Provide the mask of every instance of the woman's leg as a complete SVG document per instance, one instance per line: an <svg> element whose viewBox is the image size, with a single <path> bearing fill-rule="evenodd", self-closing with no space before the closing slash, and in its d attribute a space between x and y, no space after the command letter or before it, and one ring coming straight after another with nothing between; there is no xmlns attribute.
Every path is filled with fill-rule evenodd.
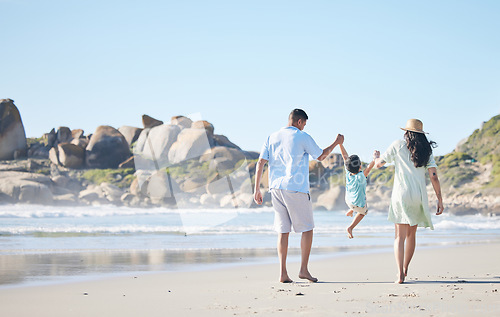
<svg viewBox="0 0 500 317"><path fill-rule="evenodd" d="M405 278L403 266L404 264L405 245L405 241L409 228L409 224L395 224L395 232L394 251L396 262L398 269L398 280L395 282L400 284L403 283Z"/></svg>
<svg viewBox="0 0 500 317"><path fill-rule="evenodd" d="M410 226L407 231L406 240L405 252L404 261L404 275L407 276L408 270L409 265L414 253L416 245L416 239L417 225L413 226Z"/></svg>

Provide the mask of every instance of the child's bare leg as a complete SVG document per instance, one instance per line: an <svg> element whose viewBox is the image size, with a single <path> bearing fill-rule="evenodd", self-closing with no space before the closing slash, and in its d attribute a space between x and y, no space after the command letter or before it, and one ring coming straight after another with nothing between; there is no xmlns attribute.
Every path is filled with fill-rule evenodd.
<svg viewBox="0 0 500 317"><path fill-rule="evenodd" d="M347 211L345 215L348 216L352 217L353 215L353 211L351 208L348 212Z"/></svg>
<svg viewBox="0 0 500 317"><path fill-rule="evenodd" d="M348 236L351 240L353 238L352 231L357 224L364 218L364 215L359 213L357 213L352 222L350 226L347 228Z"/></svg>

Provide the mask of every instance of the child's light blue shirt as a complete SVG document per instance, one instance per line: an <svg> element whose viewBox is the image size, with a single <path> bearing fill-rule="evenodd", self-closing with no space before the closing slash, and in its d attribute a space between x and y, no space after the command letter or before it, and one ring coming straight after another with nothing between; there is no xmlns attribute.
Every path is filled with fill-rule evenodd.
<svg viewBox="0 0 500 317"><path fill-rule="evenodd" d="M346 176L346 193L345 198L346 202L354 205L360 207L366 207L366 193L367 179L362 171L358 172L357 174L353 175L345 168Z"/></svg>
<svg viewBox="0 0 500 317"><path fill-rule="evenodd" d="M309 193L309 154L313 159L317 159L324 151L318 146L310 135L293 126L289 126L283 128L269 136L262 148L260 155L261 158L269 161L269 188L281 189L306 193Z"/></svg>

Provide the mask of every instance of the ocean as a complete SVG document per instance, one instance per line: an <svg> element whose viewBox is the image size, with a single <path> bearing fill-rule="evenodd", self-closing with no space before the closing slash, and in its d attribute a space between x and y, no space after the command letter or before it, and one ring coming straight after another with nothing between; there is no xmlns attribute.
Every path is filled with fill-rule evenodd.
<svg viewBox="0 0 500 317"><path fill-rule="evenodd" d="M195 270L234 265L276 262L276 234L273 230L274 211L269 207L250 209L194 209L136 208L110 206L62 207L31 205L0 205L0 287L62 281L78 278L135 272ZM368 214L354 230L355 239L348 239L345 229L353 219L344 215L345 210L333 211L315 211L315 232L311 260L323 257L339 256L356 252L375 252L391 250L394 236L394 225L388 222L386 212L370 210ZM477 243L500 242L500 216L487 217L480 215L456 216L449 214L438 216L433 216L435 230L419 228L417 238L419 246L438 246ZM300 252L300 234L291 233L290 238L290 261L298 261Z"/></svg>

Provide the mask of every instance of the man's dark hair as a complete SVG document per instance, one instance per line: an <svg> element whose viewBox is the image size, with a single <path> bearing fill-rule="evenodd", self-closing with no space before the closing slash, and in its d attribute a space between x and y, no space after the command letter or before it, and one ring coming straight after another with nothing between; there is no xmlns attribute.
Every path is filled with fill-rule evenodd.
<svg viewBox="0 0 500 317"><path fill-rule="evenodd" d="M345 163L347 170L351 173L355 174L359 172L360 170L361 162L360 158L356 155L351 155L346 161Z"/></svg>
<svg viewBox="0 0 500 317"><path fill-rule="evenodd" d="M300 119L305 120L303 121L308 120L308 117L305 111L301 109L295 109L290 113L289 118L291 118L293 123L297 122Z"/></svg>

